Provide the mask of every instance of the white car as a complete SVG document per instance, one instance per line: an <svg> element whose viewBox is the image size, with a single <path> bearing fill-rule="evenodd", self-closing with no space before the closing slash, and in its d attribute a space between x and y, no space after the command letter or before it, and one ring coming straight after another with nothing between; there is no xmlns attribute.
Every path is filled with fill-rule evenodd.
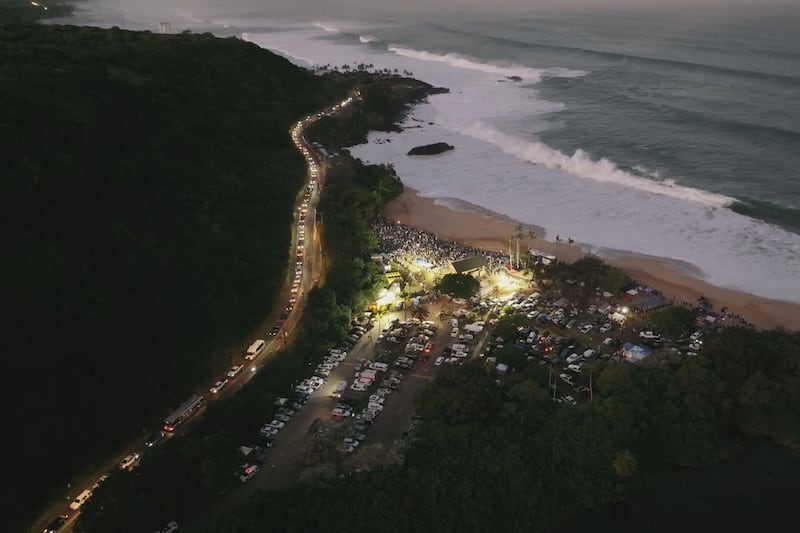
<svg viewBox="0 0 800 533"><path fill-rule="evenodd" d="M159 530L158 530L154 533L172 533L178 530L179 529L178 524L176 521L171 521L163 528Z"/></svg>
<svg viewBox="0 0 800 533"><path fill-rule="evenodd" d="M214 385L208 390L213 394L217 394L227 385L228 381L227 379L223 379L225 380L220 380L215 382Z"/></svg>
<svg viewBox="0 0 800 533"><path fill-rule="evenodd" d="M563 373L559 375L559 378L566 383L570 385L573 385L572 377L567 374Z"/></svg>
<svg viewBox="0 0 800 533"><path fill-rule="evenodd" d="M120 462L118 467L122 470L131 470L136 464L139 459L140 455L137 453L127 454Z"/></svg>
<svg viewBox="0 0 800 533"><path fill-rule="evenodd" d="M274 416L276 420L280 421L285 423L290 421L291 419L290 415L289 415L282 413L276 413Z"/></svg>
<svg viewBox="0 0 800 533"><path fill-rule="evenodd" d="M274 419L267 425L277 429L281 429L285 427L285 422L275 419Z"/></svg>
<svg viewBox="0 0 800 533"><path fill-rule="evenodd" d="M589 324L587 324L582 326L578 329L583 333L586 334L590 332L593 329L593 325Z"/></svg>
<svg viewBox="0 0 800 533"><path fill-rule="evenodd" d="M599 330L601 333L605 333L611 330L612 329L612 325L610 323L606 323L602 325Z"/></svg>
<svg viewBox="0 0 800 533"><path fill-rule="evenodd" d="M244 367L244 365L239 364L241 365L235 365L231 367L231 369L227 372L227 376L230 378L234 378L238 376L239 372L240 374Z"/></svg>
<svg viewBox="0 0 800 533"><path fill-rule="evenodd" d="M260 429L260 433L264 435L269 437L273 437L277 435L279 431L276 427L266 424Z"/></svg>
<svg viewBox="0 0 800 533"><path fill-rule="evenodd" d="M444 356L440 356L436 358L435 363L434 361L435 366L441 366L444 361L445 361L445 357Z"/></svg>
<svg viewBox="0 0 800 533"><path fill-rule="evenodd" d="M78 510L82 505L84 503L91 497L92 491L88 489L83 491L70 503L69 508L72 510Z"/></svg>

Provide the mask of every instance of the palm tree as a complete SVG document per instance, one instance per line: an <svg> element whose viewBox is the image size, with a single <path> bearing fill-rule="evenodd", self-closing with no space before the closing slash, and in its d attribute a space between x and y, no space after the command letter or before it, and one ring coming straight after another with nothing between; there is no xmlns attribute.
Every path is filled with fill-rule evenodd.
<svg viewBox="0 0 800 533"><path fill-rule="evenodd" d="M533 244L537 238L539 238L535 231L529 229L527 230L527 234L529 241L529 247L528 245L529 252L527 258L528 263L529 265L531 260L531 256L530 252L533 248Z"/></svg>
<svg viewBox="0 0 800 533"><path fill-rule="evenodd" d="M412 317L421 321L426 321L430 314L430 311L427 306L423 305L418 305L413 308Z"/></svg>
<svg viewBox="0 0 800 533"><path fill-rule="evenodd" d="M521 224L517 224L512 235L516 242L516 268L519 269L520 250L519 252L520 239L524 236L523 228Z"/></svg>

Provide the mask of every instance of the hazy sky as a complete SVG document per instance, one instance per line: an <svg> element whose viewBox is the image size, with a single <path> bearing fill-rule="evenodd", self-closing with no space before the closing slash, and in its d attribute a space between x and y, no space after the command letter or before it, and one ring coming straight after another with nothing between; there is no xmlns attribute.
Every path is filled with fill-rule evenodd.
<svg viewBox="0 0 800 533"><path fill-rule="evenodd" d="M780 8L800 13L800 0L163 0L164 5L172 2L221 10L233 8L296 14L313 18L318 15L350 17L358 14L367 15L385 13L410 15L436 13L449 14L486 12L500 15L504 12L526 12L532 14L539 10L558 11L606 11L610 10L661 11L683 16L711 12L726 14L739 10L763 9L767 7Z"/></svg>

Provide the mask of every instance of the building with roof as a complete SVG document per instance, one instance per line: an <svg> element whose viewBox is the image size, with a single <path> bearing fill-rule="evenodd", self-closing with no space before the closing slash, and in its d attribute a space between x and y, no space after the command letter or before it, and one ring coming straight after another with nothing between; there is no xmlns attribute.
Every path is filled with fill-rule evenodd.
<svg viewBox="0 0 800 533"><path fill-rule="evenodd" d="M641 312L645 312L657 309L671 305L669 300L658 294L651 293L631 303L630 306Z"/></svg>
<svg viewBox="0 0 800 533"><path fill-rule="evenodd" d="M474 256L472 257L452 262L452 265L457 274L461 274L480 275L485 273L488 266L488 263L485 256Z"/></svg>

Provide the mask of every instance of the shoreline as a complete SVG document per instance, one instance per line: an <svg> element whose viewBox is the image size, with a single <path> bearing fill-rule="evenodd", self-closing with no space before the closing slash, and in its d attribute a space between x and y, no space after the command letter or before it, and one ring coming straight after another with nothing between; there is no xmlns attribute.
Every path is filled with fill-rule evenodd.
<svg viewBox="0 0 800 533"><path fill-rule="evenodd" d="M621 269L639 284L657 289L667 298L675 302L695 302L702 295L712 303L715 311L725 306L731 312L739 315L759 329L767 330L781 327L793 331L800 331L800 304L786 301L774 300L738 290L715 286L699 278L692 276L674 260L623 252L613 258L601 258L608 264ZM512 233L519 222L465 202L454 200L455 204L463 209L455 209L436 203L438 199L421 197L415 189L405 186L401 195L384 206L383 213L385 217L408 226L434 233L445 239L493 251L508 252L508 237ZM520 242L520 251L534 248L568 262L575 261L588 252L577 245L564 242L557 243L538 238L531 240L528 236L528 229L541 236L544 232L542 228L522 223L526 235Z"/></svg>

